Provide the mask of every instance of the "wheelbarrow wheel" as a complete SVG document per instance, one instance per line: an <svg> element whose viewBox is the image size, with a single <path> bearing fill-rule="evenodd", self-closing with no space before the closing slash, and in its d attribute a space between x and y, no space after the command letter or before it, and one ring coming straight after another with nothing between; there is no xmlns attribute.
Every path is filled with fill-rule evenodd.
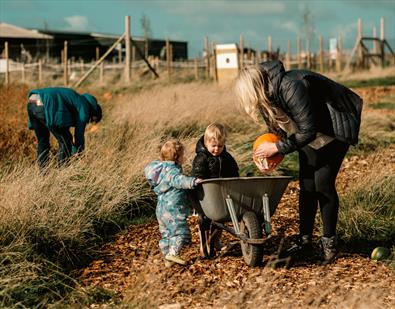
<svg viewBox="0 0 395 309"><path fill-rule="evenodd" d="M241 233L243 233L247 238L256 239L262 239L262 231L261 226L259 220L254 212L249 211L244 213L240 226ZM241 240L241 247L244 259L247 265L251 266L255 266L259 265L262 261L263 257L263 249L262 245L250 244L245 241Z"/></svg>

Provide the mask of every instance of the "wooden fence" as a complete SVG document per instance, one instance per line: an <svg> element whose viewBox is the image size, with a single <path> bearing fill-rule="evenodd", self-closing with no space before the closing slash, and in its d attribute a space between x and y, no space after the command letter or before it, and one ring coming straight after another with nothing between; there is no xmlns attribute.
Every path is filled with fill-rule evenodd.
<svg viewBox="0 0 395 309"><path fill-rule="evenodd" d="M150 56L146 58L143 52L139 50L130 34L130 16L125 16L125 31L105 53L100 56L96 48L96 62L86 63L67 58L69 48L68 41L64 41L64 47L61 54L60 63L39 60L34 63L19 63L9 60L8 45L6 41L4 48L5 59L3 59L0 67L5 74L4 82L9 85L10 81L35 82L42 85L45 81L63 78L62 85L77 87L88 78L90 74L95 74L95 81L103 84L115 76L122 77L123 82L127 84L132 80L151 73L154 78L158 78L159 74L168 78L173 78L182 70L197 79L204 78L211 78L216 79L216 69L215 42L210 42L207 36L204 40L203 57L184 61L173 61L173 48L168 39L166 41L166 53L165 60ZM335 39L335 44L329 49L325 49L323 36L319 36L319 50L314 53L302 49L301 38L296 37L296 52L292 53L292 43L289 39L286 52L273 51L273 36L267 36L267 49L263 51L257 51L245 47L243 35L240 35L239 50L239 67L269 60L278 59L282 60L286 69L303 68L318 71L322 73L331 72L339 72L350 69L351 65L366 68L371 65L380 65L395 64L395 54L384 37L384 19L380 20L380 38L377 38L375 28L372 37L364 37L362 30L362 20L358 19L358 33L355 45L352 51L346 51L342 49L343 43L341 37ZM118 63L106 61L106 58L116 47L121 41L125 41L125 57ZM371 51L366 45L365 41L373 41ZM136 51L143 60L134 61ZM385 47L390 51L386 53Z"/></svg>

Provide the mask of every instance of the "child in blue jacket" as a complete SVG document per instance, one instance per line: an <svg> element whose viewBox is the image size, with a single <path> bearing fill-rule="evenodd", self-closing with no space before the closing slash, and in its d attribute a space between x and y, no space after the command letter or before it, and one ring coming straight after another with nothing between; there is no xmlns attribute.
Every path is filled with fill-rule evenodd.
<svg viewBox="0 0 395 309"><path fill-rule="evenodd" d="M186 261L180 257L180 252L183 247L190 242L191 236L187 221L190 204L186 189L192 189L203 180L186 176L182 174L182 164L184 161L184 148L181 142L174 140L169 140L161 147L160 154L160 160L155 160L146 166L144 172L149 183L158 197L158 201L156 209L156 214L161 235L161 239L159 245L161 251L165 257L165 265L170 266L175 263L186 265Z"/></svg>

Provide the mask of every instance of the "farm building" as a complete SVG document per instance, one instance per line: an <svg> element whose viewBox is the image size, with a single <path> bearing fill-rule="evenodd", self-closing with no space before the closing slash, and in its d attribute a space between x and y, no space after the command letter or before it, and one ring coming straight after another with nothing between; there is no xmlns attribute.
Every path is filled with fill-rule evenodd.
<svg viewBox="0 0 395 309"><path fill-rule="evenodd" d="M52 35L45 34L35 30L28 29L5 23L0 23L0 54L3 56L5 42L8 42L9 54L10 58L16 60L24 62L30 62L32 59L32 57L44 57L49 55L48 53L50 49L50 43L53 39Z"/></svg>
<svg viewBox="0 0 395 309"><path fill-rule="evenodd" d="M61 59L61 52L64 47L64 42L68 41L68 58L81 59L85 61L90 61L97 58L97 49L100 56L104 54L107 49L112 46L119 36L99 33L59 31L44 29L28 29L4 23L0 23L0 51L3 51L5 42L8 42L9 48L9 57L12 59L27 62L32 59L45 58ZM165 52L166 40L156 39L148 39L137 37L132 37L135 48L134 59L138 60L145 56L152 56L165 57ZM188 58L188 43L184 41L169 41L173 48L173 60L183 60ZM124 43L113 51L106 59L119 61L120 57L124 58Z"/></svg>

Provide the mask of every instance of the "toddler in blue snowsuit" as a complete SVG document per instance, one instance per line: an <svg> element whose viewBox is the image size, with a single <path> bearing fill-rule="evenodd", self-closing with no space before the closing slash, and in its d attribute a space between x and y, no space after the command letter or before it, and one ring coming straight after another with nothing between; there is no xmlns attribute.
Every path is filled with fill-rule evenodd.
<svg viewBox="0 0 395 309"><path fill-rule="evenodd" d="M161 251L165 257L165 263L167 267L174 263L185 265L187 262L179 256L182 248L191 241L191 236L187 221L190 204L186 189L192 189L203 180L197 178L189 177L182 174L182 164L184 160L184 148L181 142L174 140L169 140L161 147L160 154L160 160L153 161L144 168L145 175L149 183L158 197L158 201L156 209L156 216L158 221L161 238L159 242L159 246Z"/></svg>

